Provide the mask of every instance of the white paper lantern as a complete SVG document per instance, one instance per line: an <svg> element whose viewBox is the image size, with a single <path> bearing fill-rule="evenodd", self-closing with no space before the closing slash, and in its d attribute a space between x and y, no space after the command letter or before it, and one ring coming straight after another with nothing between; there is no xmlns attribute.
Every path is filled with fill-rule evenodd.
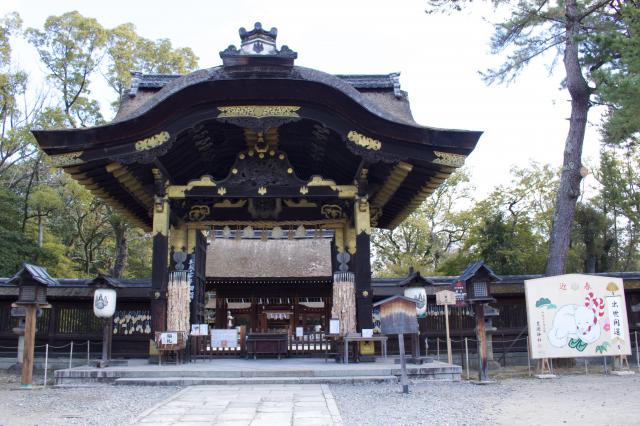
<svg viewBox="0 0 640 426"><path fill-rule="evenodd" d="M101 288L95 290L93 306L95 315L100 318L108 318L114 315L116 306L116 291L113 289Z"/></svg>
<svg viewBox="0 0 640 426"><path fill-rule="evenodd" d="M427 304L427 300L426 289L423 287L409 287L404 289L404 296L416 300L416 314L418 318L422 318L426 316Z"/></svg>

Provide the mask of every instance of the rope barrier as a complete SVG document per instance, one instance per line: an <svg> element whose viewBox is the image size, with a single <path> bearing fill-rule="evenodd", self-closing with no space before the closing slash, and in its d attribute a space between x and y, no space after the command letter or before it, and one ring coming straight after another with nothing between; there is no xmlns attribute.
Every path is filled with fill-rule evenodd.
<svg viewBox="0 0 640 426"><path fill-rule="evenodd" d="M0 346L0 349L16 349L17 351L18 347L16 346L17 347L12 347Z"/></svg>

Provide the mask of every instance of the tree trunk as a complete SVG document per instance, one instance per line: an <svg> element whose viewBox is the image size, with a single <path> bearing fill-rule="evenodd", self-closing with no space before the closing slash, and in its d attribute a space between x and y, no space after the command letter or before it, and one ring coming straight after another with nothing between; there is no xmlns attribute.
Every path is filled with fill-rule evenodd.
<svg viewBox="0 0 640 426"><path fill-rule="evenodd" d="M566 37L564 59L567 85L571 98L571 114L568 134L565 143L563 167L556 200L546 268L546 276L564 274L568 251L572 224L577 200L580 193L580 185L582 177L580 174L582 149L590 103L589 100L591 91L583 76L578 57L579 49L577 37L580 25L578 15L576 0L569 0L566 4Z"/></svg>
<svg viewBox="0 0 640 426"><path fill-rule="evenodd" d="M38 213L37 217L38 233L38 238L37 243L39 248L43 248L43 234L44 232L43 217L39 208L37 212Z"/></svg>
<svg viewBox="0 0 640 426"><path fill-rule="evenodd" d="M117 278L121 278L126 267L128 259L128 242L126 232L126 226L124 222L120 222L118 226L114 224L113 228L115 237L115 259L113 268L111 272L112 277Z"/></svg>

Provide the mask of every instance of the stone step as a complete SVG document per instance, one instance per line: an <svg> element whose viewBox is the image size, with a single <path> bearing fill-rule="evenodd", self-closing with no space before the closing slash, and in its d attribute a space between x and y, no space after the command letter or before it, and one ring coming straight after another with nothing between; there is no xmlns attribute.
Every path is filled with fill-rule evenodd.
<svg viewBox="0 0 640 426"><path fill-rule="evenodd" d="M115 380L115 385L151 386L182 386L205 385L222 385L245 384L340 384L397 382L398 378L395 376L336 376L328 377L262 377L240 378L215 378L193 377L133 378L120 378Z"/></svg>

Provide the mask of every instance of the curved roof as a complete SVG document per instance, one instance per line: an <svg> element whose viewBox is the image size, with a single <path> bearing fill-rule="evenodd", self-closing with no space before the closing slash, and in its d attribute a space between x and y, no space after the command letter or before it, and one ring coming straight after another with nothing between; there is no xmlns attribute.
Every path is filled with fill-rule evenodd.
<svg viewBox="0 0 640 426"><path fill-rule="evenodd" d="M221 53L224 65L183 75L144 75L137 72L114 121L105 125L81 129L33 130L37 141L52 160L88 188L146 230L150 227L154 179L151 170L157 167L173 183L183 185L206 174L218 179L228 176L236 158L256 137L257 133L270 135L273 146L285 152L297 175L307 179L317 176L334 180L340 184L351 183L365 164L369 172L369 186L367 192L376 216L374 222L379 227L394 228L463 162L475 146L482 132L428 127L417 124L411 114L407 94L400 89L399 74L369 75L334 75L294 65L295 53L286 47L276 49L274 28L268 33L257 24L253 31L241 33L242 44L239 50L231 46ZM236 109L235 118L223 113L229 109Z"/></svg>

